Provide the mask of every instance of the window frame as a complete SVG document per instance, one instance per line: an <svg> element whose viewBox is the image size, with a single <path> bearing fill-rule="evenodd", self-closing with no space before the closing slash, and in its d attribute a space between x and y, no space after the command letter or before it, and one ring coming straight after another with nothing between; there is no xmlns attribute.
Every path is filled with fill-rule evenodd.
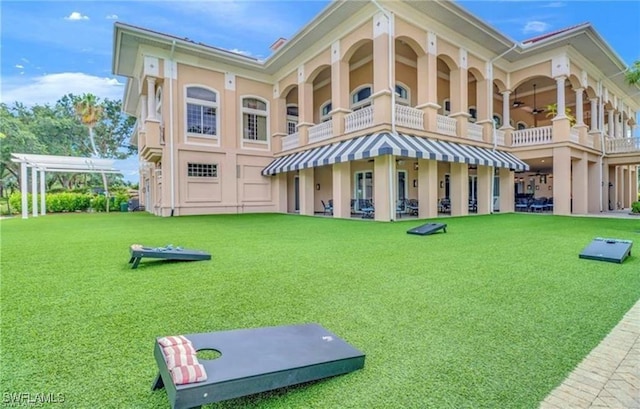
<svg viewBox="0 0 640 409"><path fill-rule="evenodd" d="M244 95L240 97L240 119L242 134L242 141L252 143L266 144L269 142L270 126L269 112L270 108L269 99L254 95ZM258 139L257 130L257 118L256 121L256 139L248 138L245 127L245 114L258 116L264 116L265 120L265 140ZM255 108L248 108L244 106L244 101L250 99L254 99L265 104L265 111Z"/></svg>
<svg viewBox="0 0 640 409"><path fill-rule="evenodd" d="M331 120L332 116L331 112L332 110L332 100L328 100L321 104L319 110L319 114L320 122L326 122L330 120ZM325 108L328 108L326 115L324 112Z"/></svg>
<svg viewBox="0 0 640 409"><path fill-rule="evenodd" d="M184 105L184 123L185 135L191 137L218 139L220 135L220 94L216 89L200 84L187 84L184 88L184 96L185 100ZM215 117L215 128L213 134L193 132L189 131L190 126L189 125L188 108L189 104L196 105L201 107L200 127L204 128L204 123L202 115L202 107L210 108L214 109ZM200 88L212 92L215 96L215 102L191 97L188 97L188 91L193 88Z"/></svg>
<svg viewBox="0 0 640 409"><path fill-rule="evenodd" d="M495 128L498 129L502 127L503 125L503 119L502 115L495 113L494 113L492 117L494 124ZM496 119L498 119L497 123L496 120Z"/></svg>
<svg viewBox="0 0 640 409"><path fill-rule="evenodd" d="M187 162L187 178L206 179L216 179L219 177L218 172L218 167L219 169L218 163L205 163ZM203 174L190 174L191 166L198 167L200 168L193 170ZM203 167L211 165L212 169L208 170ZM212 173L212 175L207 175L208 171Z"/></svg>
<svg viewBox="0 0 640 409"><path fill-rule="evenodd" d="M397 104L408 106L411 106L411 91L409 87L405 84L399 81L397 81L394 89L396 101ZM406 93L406 97L402 97L397 91L399 87L403 89Z"/></svg>
<svg viewBox="0 0 640 409"><path fill-rule="evenodd" d="M287 134L290 135L295 133L299 130L297 130L299 122L299 117L298 104L290 103L286 105L286 116L287 130ZM295 107L297 112L298 112L298 115L290 115L289 112L289 108L292 108ZM290 133L290 125L294 125L294 131Z"/></svg>
<svg viewBox="0 0 640 409"><path fill-rule="evenodd" d="M355 111L372 105L372 100L371 95L373 95L373 88L372 84L362 84L354 89L350 94L350 110ZM370 93L369 96L361 100L355 101L354 98L361 92L368 88Z"/></svg>
<svg viewBox="0 0 640 409"><path fill-rule="evenodd" d="M474 105L468 107L469 118L469 122L474 123L477 121L477 107ZM472 112L473 110L473 114Z"/></svg>
<svg viewBox="0 0 640 409"><path fill-rule="evenodd" d="M451 113L450 108L451 110L451 105L450 98L445 98L444 100L443 98L442 109L443 115L447 116ZM448 110L447 108L447 104L449 105Z"/></svg>
<svg viewBox="0 0 640 409"><path fill-rule="evenodd" d="M523 121L518 121L516 124L516 130L521 130L528 129L529 127L527 123ZM522 126L522 127L519 126L523 125Z"/></svg>

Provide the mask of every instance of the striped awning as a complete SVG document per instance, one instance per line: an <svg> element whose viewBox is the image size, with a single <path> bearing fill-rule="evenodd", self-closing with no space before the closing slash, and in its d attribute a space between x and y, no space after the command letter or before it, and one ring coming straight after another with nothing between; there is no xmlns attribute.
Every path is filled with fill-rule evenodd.
<svg viewBox="0 0 640 409"><path fill-rule="evenodd" d="M529 171L529 166L511 153L458 143L429 139L407 134L394 134L386 132L380 132L307 150L277 158L262 171L264 176L308 168L334 164L385 155L391 155L410 158L421 158L449 162L466 163L472 165L481 165L513 169L517 171Z"/></svg>

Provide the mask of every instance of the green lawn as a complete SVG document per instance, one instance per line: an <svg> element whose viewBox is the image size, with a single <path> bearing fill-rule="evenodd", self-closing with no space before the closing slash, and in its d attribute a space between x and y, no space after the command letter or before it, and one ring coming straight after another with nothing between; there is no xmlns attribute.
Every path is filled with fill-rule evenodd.
<svg viewBox="0 0 640 409"><path fill-rule="evenodd" d="M26 220L16 219L1 220L1 335L0 392L64 393L65 403L54 407L91 408L146 408L169 407L166 393L149 391L157 369L152 353L155 336L317 322L367 354L364 370L296 387L210 405L216 408L534 408L593 349L640 297L640 258L635 254L622 265L579 259L578 253L596 236L629 239L640 245L640 220L566 217L514 214L440 219L448 224L448 233L423 237L405 234L405 230L418 224L417 220L388 223L281 215L243 215L161 218L140 213L50 215ZM143 261L137 270L130 269L128 247L134 243L155 246L170 244L211 251L213 260L188 263Z"/></svg>

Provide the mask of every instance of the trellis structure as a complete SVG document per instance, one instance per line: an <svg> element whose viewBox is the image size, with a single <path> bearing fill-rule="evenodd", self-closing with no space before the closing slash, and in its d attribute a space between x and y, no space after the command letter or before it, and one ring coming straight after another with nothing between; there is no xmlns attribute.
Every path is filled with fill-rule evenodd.
<svg viewBox="0 0 640 409"><path fill-rule="evenodd" d="M122 173L113 167L115 160L94 158L28 154L12 153L11 158L12 162L21 164L21 184L20 188L22 197L22 219L28 219L28 204L27 189L28 169L31 168L32 196L32 213L34 217L38 217L38 173L40 173L40 215L46 215L45 188L45 172L93 173Z"/></svg>

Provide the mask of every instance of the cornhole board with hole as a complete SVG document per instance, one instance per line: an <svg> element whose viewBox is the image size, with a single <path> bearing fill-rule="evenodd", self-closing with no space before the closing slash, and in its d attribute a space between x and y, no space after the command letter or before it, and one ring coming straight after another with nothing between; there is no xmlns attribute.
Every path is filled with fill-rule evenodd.
<svg viewBox="0 0 640 409"><path fill-rule="evenodd" d="M172 409L194 408L206 404L253 394L351 372L364 367L365 355L360 351L318 324L298 325L245 329L186 335L196 351L207 350L214 350L222 354L217 358L210 360L197 358L204 367L208 378L204 381L190 384L175 385L166 364L161 348L156 339L154 354L160 372L153 385L152 391L165 387Z"/></svg>
<svg viewBox="0 0 640 409"><path fill-rule="evenodd" d="M633 242L629 240L625 240L609 238L601 238L597 237L579 254L579 258L589 259L601 261L605 261L617 263L622 263L625 259L631 255L631 249Z"/></svg>
<svg viewBox="0 0 640 409"><path fill-rule="evenodd" d="M407 230L407 234L426 235L432 234L442 229L446 234L446 229L447 225L442 223L428 223L417 227Z"/></svg>
<svg viewBox="0 0 640 409"><path fill-rule="evenodd" d="M184 249L180 247L166 246L168 247L147 247L135 244L130 246L130 251L131 255L129 263L132 263L132 269L137 268L140 262L143 257L173 260L191 261L204 260L211 260L211 255L203 251L191 249Z"/></svg>

